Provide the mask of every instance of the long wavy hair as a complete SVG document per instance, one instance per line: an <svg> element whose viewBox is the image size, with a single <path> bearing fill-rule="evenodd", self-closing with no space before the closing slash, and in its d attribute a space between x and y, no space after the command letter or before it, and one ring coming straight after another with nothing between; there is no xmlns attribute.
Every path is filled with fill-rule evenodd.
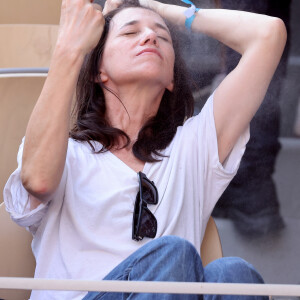
<svg viewBox="0 0 300 300"><path fill-rule="evenodd" d="M112 127L106 117L106 104L103 89L109 89L102 84L96 81L99 73L99 67L102 57L110 26L111 21L116 14L125 9L131 7L143 7L139 5L139 1L129 1L127 0L118 8L105 15L105 23L102 35L97 45L92 52L86 56L79 75L76 91L76 104L73 112L75 121L74 125L70 132L70 137L76 140L88 142L90 146L95 153L101 153L110 150L116 146L120 149L124 148L130 145L131 141L128 135L123 131L117 128ZM190 89L184 62L181 57L179 51L179 47L176 36L176 29L165 20L165 22L170 31L175 54L174 73L174 87L172 93L166 89L163 95L157 114L146 122L139 132L137 140L133 144L132 149L134 156L140 160L146 162L151 162L160 161L157 157L161 156L160 151L166 148L170 143L174 137L178 126L182 125L186 118L193 116L194 104L193 96ZM93 141L101 142L102 147L100 150L96 151ZM120 104L127 111L120 98L113 91L109 90L120 100ZM120 140L125 140L124 145L119 145Z"/></svg>

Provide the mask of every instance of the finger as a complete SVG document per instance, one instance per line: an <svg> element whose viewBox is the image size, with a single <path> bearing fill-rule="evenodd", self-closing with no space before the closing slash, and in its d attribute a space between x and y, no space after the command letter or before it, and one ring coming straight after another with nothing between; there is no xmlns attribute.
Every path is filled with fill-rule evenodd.
<svg viewBox="0 0 300 300"><path fill-rule="evenodd" d="M120 5L123 3L123 0L111 0L112 4L113 2L114 4L119 6Z"/></svg>
<svg viewBox="0 0 300 300"><path fill-rule="evenodd" d="M123 0L106 0L104 7L103 14L106 14L111 11L118 8L123 2Z"/></svg>
<svg viewBox="0 0 300 300"><path fill-rule="evenodd" d="M102 12L103 10L101 5L96 3L92 3L92 6L95 7L93 8Z"/></svg>
<svg viewBox="0 0 300 300"><path fill-rule="evenodd" d="M111 0L112 4L113 5L117 8L118 7L125 1L122 0Z"/></svg>

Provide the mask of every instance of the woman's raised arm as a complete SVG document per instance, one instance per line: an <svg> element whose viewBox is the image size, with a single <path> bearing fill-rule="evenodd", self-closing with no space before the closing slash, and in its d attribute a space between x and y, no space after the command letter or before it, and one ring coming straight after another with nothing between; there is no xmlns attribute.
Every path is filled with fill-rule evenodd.
<svg viewBox="0 0 300 300"><path fill-rule="evenodd" d="M32 195L32 204L36 205L36 199L43 200L54 192L60 182L65 163L69 132L70 115L72 100L79 74L85 55L96 46L101 36L104 24L104 19L100 7L87 0L63 0L62 5L60 25L57 43L54 52L51 62L48 75L40 96L31 115L26 131L23 155L21 175L22 182L27 191Z"/></svg>
<svg viewBox="0 0 300 300"><path fill-rule="evenodd" d="M192 24L192 30L196 32L200 32L212 37L240 53L242 57L238 65L225 79L216 90L214 97L214 114L218 140L219 157L221 162L224 162L238 138L248 125L262 102L270 82L280 60L286 41L286 31L285 26L282 20L273 17L240 11L235 11L219 9L200 9L195 18ZM150 0L140 0L140 3L151 7L168 20L180 26L184 26L186 18L184 14L186 7L164 4Z"/></svg>

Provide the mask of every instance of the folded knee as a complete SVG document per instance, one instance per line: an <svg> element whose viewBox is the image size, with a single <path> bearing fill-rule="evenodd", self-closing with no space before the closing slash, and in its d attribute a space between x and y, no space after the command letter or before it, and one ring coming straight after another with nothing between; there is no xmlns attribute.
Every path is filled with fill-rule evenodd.
<svg viewBox="0 0 300 300"><path fill-rule="evenodd" d="M189 281L193 282L198 281L202 281L203 277L203 268L200 256L194 246L189 242L181 238L174 236L165 236L154 240L147 244L143 248L143 252L140 258L136 260L134 266L131 271L130 278L140 278L141 275L148 280L169 281Z"/></svg>
<svg viewBox="0 0 300 300"><path fill-rule="evenodd" d="M199 255L195 247L188 241L182 238L175 236L165 236L158 239L158 249L162 251L165 251L170 255L174 254L176 257L180 257L181 260L185 258L186 257L189 259L194 257L198 257Z"/></svg>
<svg viewBox="0 0 300 300"><path fill-rule="evenodd" d="M261 276L257 271L252 265L241 258L235 257L225 257L214 261L205 267L204 272L205 281L212 282L250 283L264 283L264 282Z"/></svg>

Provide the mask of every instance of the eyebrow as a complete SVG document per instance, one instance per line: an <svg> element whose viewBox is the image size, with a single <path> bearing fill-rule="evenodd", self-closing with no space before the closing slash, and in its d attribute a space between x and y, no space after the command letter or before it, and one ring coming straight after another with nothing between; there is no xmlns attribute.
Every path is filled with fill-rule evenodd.
<svg viewBox="0 0 300 300"><path fill-rule="evenodd" d="M129 22L124 24L121 28L121 29L128 26L135 25L141 22L137 20L133 20ZM159 28L164 30L165 31L170 35L170 34L169 30L165 26L161 24L156 22L154 25Z"/></svg>

